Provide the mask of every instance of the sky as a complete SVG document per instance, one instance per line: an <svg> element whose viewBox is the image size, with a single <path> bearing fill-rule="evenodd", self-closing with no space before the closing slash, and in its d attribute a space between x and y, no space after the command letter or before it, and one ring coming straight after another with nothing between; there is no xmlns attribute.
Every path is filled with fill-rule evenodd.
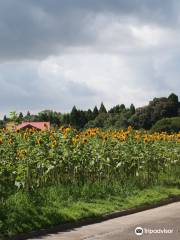
<svg viewBox="0 0 180 240"><path fill-rule="evenodd" d="M62 112L69 112L75 104L80 109L89 109L103 102L108 109L115 105L124 103L128 107L132 102L137 107L147 105L149 101L155 97L166 96L173 92L180 96L179 82L180 78L180 0L72 0L0 0L0 111L1 115L11 111L36 112L46 109L50 109Z"/></svg>

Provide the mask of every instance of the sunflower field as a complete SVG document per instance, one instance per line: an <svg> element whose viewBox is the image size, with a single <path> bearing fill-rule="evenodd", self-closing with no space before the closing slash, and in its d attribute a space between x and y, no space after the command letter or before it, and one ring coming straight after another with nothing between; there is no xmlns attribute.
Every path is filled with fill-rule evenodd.
<svg viewBox="0 0 180 240"><path fill-rule="evenodd" d="M112 184L117 181L119 185L124 185L131 182L143 187L158 184L162 182L170 183L178 183L180 174L180 133L173 134L161 133L155 133L151 134L145 131L135 131L130 127L126 130L109 130L105 131L98 129L88 129L81 132L71 128L62 127L59 129L53 129L45 131L37 131L33 129L27 129L24 131L11 132L3 129L0 133L0 195L2 200L8 195L19 190L31 191L50 186L61 184L66 185L70 184L81 185L87 183L96 184L101 183Z"/></svg>

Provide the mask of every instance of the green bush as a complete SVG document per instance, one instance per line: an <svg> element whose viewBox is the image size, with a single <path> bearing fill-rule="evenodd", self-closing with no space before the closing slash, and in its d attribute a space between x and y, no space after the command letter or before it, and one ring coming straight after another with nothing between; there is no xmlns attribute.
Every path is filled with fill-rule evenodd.
<svg viewBox="0 0 180 240"><path fill-rule="evenodd" d="M180 117L175 117L171 118L165 118L160 120L155 123L151 129L152 132L164 132L162 131L171 132L179 132L180 130Z"/></svg>

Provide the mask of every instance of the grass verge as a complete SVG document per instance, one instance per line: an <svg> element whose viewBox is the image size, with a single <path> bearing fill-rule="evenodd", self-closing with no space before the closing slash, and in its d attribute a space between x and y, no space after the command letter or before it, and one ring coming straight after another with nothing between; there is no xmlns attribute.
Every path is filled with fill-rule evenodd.
<svg viewBox="0 0 180 240"><path fill-rule="evenodd" d="M174 186L172 187L158 186L142 190L133 187L127 191L127 188L107 193L108 192L101 186L97 192L97 187L88 186L78 187L69 187L57 186L47 188L35 193L28 194L21 191L9 197L5 202L1 203L0 210L0 239L5 239L16 235L20 233L24 233L44 228L50 228L53 226L75 221L91 217L98 217L111 212L119 210L123 210L140 206L147 204L155 203L168 198L171 197L180 195L180 189Z"/></svg>

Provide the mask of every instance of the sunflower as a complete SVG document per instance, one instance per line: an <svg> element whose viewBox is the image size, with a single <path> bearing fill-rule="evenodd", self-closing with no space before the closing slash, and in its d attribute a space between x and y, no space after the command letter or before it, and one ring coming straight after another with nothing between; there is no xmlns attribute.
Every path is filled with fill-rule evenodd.
<svg viewBox="0 0 180 240"><path fill-rule="evenodd" d="M84 140L83 138L83 143L86 144L88 142L86 138Z"/></svg>

